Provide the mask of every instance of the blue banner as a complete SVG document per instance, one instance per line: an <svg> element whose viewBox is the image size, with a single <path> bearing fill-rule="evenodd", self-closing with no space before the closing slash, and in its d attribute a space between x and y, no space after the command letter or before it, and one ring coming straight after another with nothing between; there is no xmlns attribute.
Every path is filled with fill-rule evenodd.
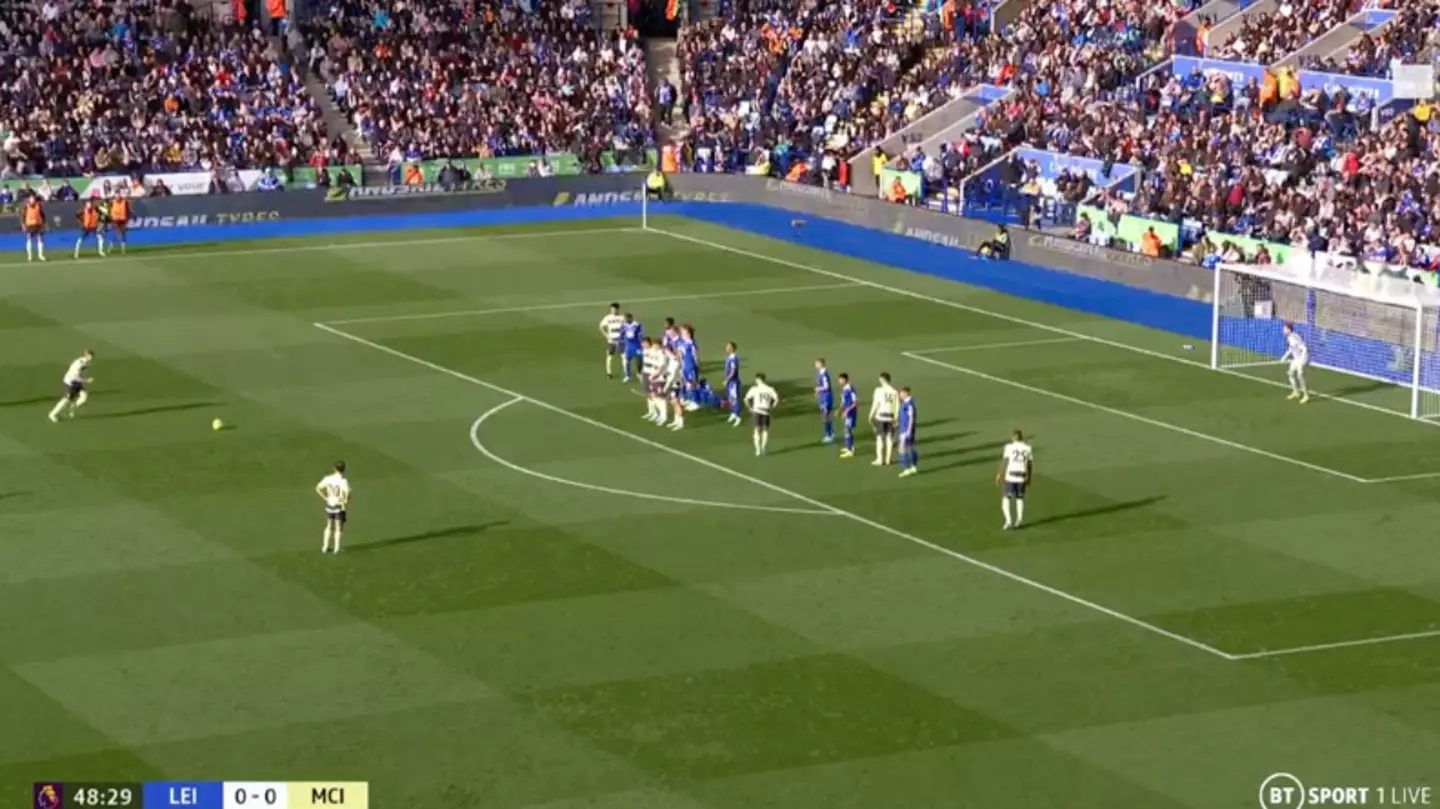
<svg viewBox="0 0 1440 809"><path fill-rule="evenodd" d="M1305 70L1300 70L1298 76L1302 89L1323 88L1328 95L1343 86L1353 97L1365 96L1374 101L1374 106L1383 106L1395 100L1394 83L1389 80ZM1229 77L1232 82L1242 87L1252 77L1258 84L1262 80L1265 66L1260 64L1176 56L1171 63L1171 73L1178 77L1186 77L1198 69L1205 75L1221 74Z"/></svg>
<svg viewBox="0 0 1440 809"><path fill-rule="evenodd" d="M1119 163L1111 164L1107 175L1104 161L1095 159L1022 147L1016 150L1016 155L1023 160L1037 164L1042 179L1053 180L1059 177L1063 171L1087 174L1093 183L1102 188L1117 188L1132 179L1136 173L1136 169L1128 164Z"/></svg>

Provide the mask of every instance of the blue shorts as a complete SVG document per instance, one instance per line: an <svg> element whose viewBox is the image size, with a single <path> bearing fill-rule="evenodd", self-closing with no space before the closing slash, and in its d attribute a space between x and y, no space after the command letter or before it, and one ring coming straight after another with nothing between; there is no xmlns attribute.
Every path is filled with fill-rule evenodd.
<svg viewBox="0 0 1440 809"><path fill-rule="evenodd" d="M737 412L740 410L741 404L740 387L737 382L726 387L725 392L725 397L731 409Z"/></svg>
<svg viewBox="0 0 1440 809"><path fill-rule="evenodd" d="M690 366L682 368L682 379L687 384L695 384L698 380L698 367Z"/></svg>
<svg viewBox="0 0 1440 809"><path fill-rule="evenodd" d="M852 413L844 418L844 429L849 432L854 432L857 426L857 416Z"/></svg>
<svg viewBox="0 0 1440 809"><path fill-rule="evenodd" d="M626 344L623 349L623 354L626 359L633 359L640 358L642 354L642 349L638 346L634 346Z"/></svg>
<svg viewBox="0 0 1440 809"><path fill-rule="evenodd" d="M832 413L834 409L833 404L833 399L828 396L820 396L816 398L819 411L826 414Z"/></svg>

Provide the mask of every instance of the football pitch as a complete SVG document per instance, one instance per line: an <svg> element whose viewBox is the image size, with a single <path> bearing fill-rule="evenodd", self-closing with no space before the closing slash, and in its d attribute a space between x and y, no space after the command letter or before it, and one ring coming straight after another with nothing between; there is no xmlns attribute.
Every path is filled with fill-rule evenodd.
<svg viewBox="0 0 1440 809"><path fill-rule="evenodd" d="M1402 418L1407 392L1320 372L1310 404L1287 402L1281 366L1217 374L1188 339L685 219L652 218L649 232L632 219L192 246L75 262L57 242L48 264L0 264L0 803L26 806L32 780L368 780L372 806L420 809L800 809L1253 807L1266 776L1289 772L1309 786L1440 787L1440 427ZM598 320L616 300L656 334L664 317L695 324L707 378L717 384L723 343L738 342L746 378L763 371L784 396L764 459L717 413L695 413L680 433L646 424L634 387L605 377ZM875 468L868 428L852 461L822 443L811 390L816 357L851 375L866 406L878 372L914 389L919 408L920 475ZM1022 531L1004 532L994 475L1001 446L1017 427L1036 448L1036 476ZM355 487L344 555L320 555L321 510L312 487L341 458ZM66 364L85 347L96 350L91 400L72 422L47 422Z"/></svg>

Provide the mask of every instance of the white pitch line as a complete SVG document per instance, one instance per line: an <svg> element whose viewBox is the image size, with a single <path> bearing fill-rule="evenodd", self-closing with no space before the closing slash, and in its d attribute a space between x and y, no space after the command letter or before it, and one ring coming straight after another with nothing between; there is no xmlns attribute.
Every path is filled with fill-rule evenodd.
<svg viewBox="0 0 1440 809"><path fill-rule="evenodd" d="M1208 362L1202 362L1077 332L1026 319L853 276L843 273L772 256L680 233L646 227L643 231L827 277L850 281L872 288L958 310L965 311L1079 340L1107 346L1155 358L1199 368L1278 388L1289 389L1288 383L1258 377L1226 368L1211 368ZM1394 417L1403 418L1410 422L1436 426L1440 423L1412 419L1406 414L1368 403L1339 396L1334 396L1311 390L1311 397L1329 400Z"/></svg>
<svg viewBox="0 0 1440 809"><path fill-rule="evenodd" d="M1355 483L1368 483L1367 479L1254 447L1104 405L938 360L912 352L902 352L902 355L914 360L1014 388L1174 432L1212 443L1343 479Z"/></svg>
<svg viewBox="0 0 1440 809"><path fill-rule="evenodd" d="M945 353L988 350L1079 342L1081 338L1071 337L1054 338L974 344L943 347L913 351L909 353L923 355Z"/></svg>
<svg viewBox="0 0 1440 809"><path fill-rule="evenodd" d="M1440 472L1429 472L1425 473L1421 473L1366 479L1365 483L1373 484L1399 482L1440 478Z"/></svg>
<svg viewBox="0 0 1440 809"><path fill-rule="evenodd" d="M420 246L482 241L536 238L630 232L639 233L642 229L626 227L599 228L487 234L480 233L461 236L381 240L362 242L340 242L320 245L308 244L276 247L227 250L204 250L178 251L145 249L137 250L137 254L116 255L74 262L74 266L104 266L124 262L184 259L207 259L213 257L262 255L357 249L370 249L403 246ZM2 261L0 267L19 266L21 261ZM46 266L70 266L71 261L51 262Z"/></svg>
<svg viewBox="0 0 1440 809"><path fill-rule="evenodd" d="M1292 655L1320 651L1367 646L1440 637L1440 630L1430 630L1418 632L1303 646L1231 655L1231 659L1239 661Z"/></svg>
<svg viewBox="0 0 1440 809"><path fill-rule="evenodd" d="M828 512L1010 580L1225 660L1233 660L1235 656L1202 642L1171 631L1081 597L1031 579L876 521L777 485L608 424L564 409L387 346L320 323L314 326L336 336L444 374L532 404L678 457L684 458L711 469L754 484Z"/></svg>
<svg viewBox="0 0 1440 809"><path fill-rule="evenodd" d="M687 301L734 297L758 296L854 288L862 285L851 282L831 284L768 288L695 294L674 295L639 298L613 297L602 300L581 301L496 308L354 318L326 321L329 325L342 325L439 319L469 316L481 316L607 306L618 299L626 305L680 301Z"/></svg>
<svg viewBox="0 0 1440 809"><path fill-rule="evenodd" d="M476 449L492 461L517 473L554 483L606 494L684 505L749 511L831 517L838 516L834 511L806 508L754 505L668 496L602 486L551 475L518 465L496 454L485 445L480 437L480 431L485 422L497 414L517 404L530 402L527 398L517 397L494 407L482 414L472 425L469 438Z"/></svg>

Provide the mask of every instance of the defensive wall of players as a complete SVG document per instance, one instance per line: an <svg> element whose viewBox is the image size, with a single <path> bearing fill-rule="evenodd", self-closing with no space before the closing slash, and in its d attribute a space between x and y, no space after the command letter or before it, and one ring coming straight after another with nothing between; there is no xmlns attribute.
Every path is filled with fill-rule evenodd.
<svg viewBox="0 0 1440 809"><path fill-rule="evenodd" d="M1075 242L1060 236L1030 231L1013 232L1009 261L978 259L976 250L997 235L993 224L812 187L746 176L683 174L672 176L668 201L650 204L650 215L675 214L761 235L1204 339L1210 335L1211 272L1198 267ZM132 206L131 245L162 245L347 233L640 216L643 191L639 174L481 181L456 187L433 185L212 195L136 199ZM75 229L74 203L50 203L47 207L52 233ZM22 250L24 245L14 216L0 219L0 249Z"/></svg>

